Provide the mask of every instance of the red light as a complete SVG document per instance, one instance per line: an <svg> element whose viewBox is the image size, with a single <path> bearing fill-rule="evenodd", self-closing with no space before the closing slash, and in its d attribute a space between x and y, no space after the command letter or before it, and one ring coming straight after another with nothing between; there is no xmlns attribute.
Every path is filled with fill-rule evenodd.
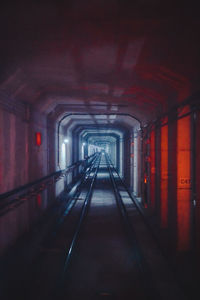
<svg viewBox="0 0 200 300"><path fill-rule="evenodd" d="M35 135L36 141L36 145L39 146L41 145L41 133L40 132L36 132Z"/></svg>
<svg viewBox="0 0 200 300"><path fill-rule="evenodd" d="M41 194L38 194L36 198L38 208L39 207L41 207L42 199Z"/></svg>

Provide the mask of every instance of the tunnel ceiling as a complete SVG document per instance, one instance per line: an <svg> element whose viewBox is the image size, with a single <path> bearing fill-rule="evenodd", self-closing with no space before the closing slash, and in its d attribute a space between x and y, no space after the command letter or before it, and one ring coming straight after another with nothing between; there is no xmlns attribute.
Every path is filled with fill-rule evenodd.
<svg viewBox="0 0 200 300"><path fill-rule="evenodd" d="M81 137L85 140L86 139L90 140L91 139L96 139L96 138L100 139L104 139L108 140L113 137L116 141L117 138L123 137L123 131L119 131L112 129L114 130L102 130L98 132L94 130L93 131L91 130L84 131L81 133Z"/></svg>
<svg viewBox="0 0 200 300"><path fill-rule="evenodd" d="M106 136L121 136L126 132L128 128L123 127L122 125L118 127L114 126L102 126L98 127L90 124L86 126L82 125L77 125L75 128L74 133L75 131L77 132L84 138L91 135L101 136L105 137Z"/></svg>
<svg viewBox="0 0 200 300"><path fill-rule="evenodd" d="M116 142L116 138L113 138L115 137L108 135L110 136L94 136L96 135L89 137L88 142L90 144L97 142L104 142L108 143L112 142Z"/></svg>
<svg viewBox="0 0 200 300"><path fill-rule="evenodd" d="M128 112L145 122L166 111L174 105L183 101L199 89L200 22L197 7L190 1L169 1L147 0L128 1L114 0L107 1L99 0L72 1L51 1L19 2L15 5L8 2L1 9L0 13L1 49L0 91L13 99L29 103L42 112L49 113L53 111L90 112Z"/></svg>
<svg viewBox="0 0 200 300"><path fill-rule="evenodd" d="M72 129L77 127L88 128L96 128L97 131L99 131L106 127L106 128L108 132L110 127L113 131L113 128L133 128L137 129L141 127L138 121L132 117L127 114L115 115L117 114L107 114L109 115L103 114L90 115L88 114L73 114L75 115L70 115L63 119L61 123L64 128L65 126L65 130Z"/></svg>

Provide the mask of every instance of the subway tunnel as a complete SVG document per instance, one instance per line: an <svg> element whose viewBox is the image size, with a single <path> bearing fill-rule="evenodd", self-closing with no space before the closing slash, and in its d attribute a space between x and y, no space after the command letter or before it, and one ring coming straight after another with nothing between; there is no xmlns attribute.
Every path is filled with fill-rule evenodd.
<svg viewBox="0 0 200 300"><path fill-rule="evenodd" d="M198 299L200 295L199 287L200 269L200 106L200 24L198 3L185 1L167 1L147 0L127 1L115 0L105 1L101 0L47 1L35 1L1 4L0 16L0 35L1 39L0 56L0 277L0 299L103 299Z"/></svg>

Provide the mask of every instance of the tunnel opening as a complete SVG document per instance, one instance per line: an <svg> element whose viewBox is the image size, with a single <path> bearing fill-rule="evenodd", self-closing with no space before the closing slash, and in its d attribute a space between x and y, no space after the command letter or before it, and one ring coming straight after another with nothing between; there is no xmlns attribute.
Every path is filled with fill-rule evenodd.
<svg viewBox="0 0 200 300"><path fill-rule="evenodd" d="M55 148L57 144L57 163L55 167L58 169L63 169L67 166L79 160L82 160L95 153L104 150L109 156L114 166L119 174L133 193L139 198L141 194L141 183L140 174L142 173L141 168L141 135L142 137L141 122L132 115L116 113L112 114L99 113L90 114L72 113L60 118L57 122L57 137L55 137Z"/></svg>

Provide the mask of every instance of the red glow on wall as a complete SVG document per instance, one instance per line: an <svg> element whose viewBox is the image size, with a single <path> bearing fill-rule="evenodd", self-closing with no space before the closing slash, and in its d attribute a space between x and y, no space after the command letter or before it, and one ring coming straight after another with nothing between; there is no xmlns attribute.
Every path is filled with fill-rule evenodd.
<svg viewBox="0 0 200 300"><path fill-rule="evenodd" d="M196 237L196 245L197 251L200 251L200 171L198 166L200 166L200 138L199 140L200 132L200 112L199 110L196 114L196 142L195 146L196 150L196 155L195 159L196 167L196 180L195 184L196 198L196 206L195 208L196 212L195 217L195 221L196 229L195 227Z"/></svg>
<svg viewBox="0 0 200 300"><path fill-rule="evenodd" d="M167 117L163 117L161 121L161 124L164 125L168 122L168 117L166 116Z"/></svg>
<svg viewBox="0 0 200 300"><path fill-rule="evenodd" d="M178 116L180 117L186 114L190 113L191 110L189 105L185 105L185 106L182 107L182 105L178 110Z"/></svg>
<svg viewBox="0 0 200 300"><path fill-rule="evenodd" d="M191 195L191 165L190 161L191 153L191 148L190 125L190 116L185 116L187 117L182 118L177 121L177 246L178 250L188 250L190 245L190 219L191 209L190 205L191 199L190 201Z"/></svg>
<svg viewBox="0 0 200 300"><path fill-rule="evenodd" d="M42 201L41 193L40 195L39 193L36 197L37 205L39 207L41 207Z"/></svg>
<svg viewBox="0 0 200 300"><path fill-rule="evenodd" d="M145 142L146 145L150 144L150 139L146 139Z"/></svg>
<svg viewBox="0 0 200 300"><path fill-rule="evenodd" d="M2 170L3 172L2 168L3 164L1 163L2 153L2 149L0 146L0 193L2 193L2 172L3 174Z"/></svg>
<svg viewBox="0 0 200 300"><path fill-rule="evenodd" d="M150 156L146 156L145 159L146 162L150 162L151 161L151 157Z"/></svg>
<svg viewBox="0 0 200 300"><path fill-rule="evenodd" d="M36 144L38 146L40 146L42 142L41 135L41 133L40 132L36 132L35 134Z"/></svg>
<svg viewBox="0 0 200 300"><path fill-rule="evenodd" d="M161 173L160 192L160 196L161 204L160 202L161 216L161 226L162 228L166 228L168 224L168 125L164 125L166 126L161 127Z"/></svg>
<svg viewBox="0 0 200 300"><path fill-rule="evenodd" d="M155 129L153 129L150 134L150 167L150 199L152 208L156 207L155 206Z"/></svg>

